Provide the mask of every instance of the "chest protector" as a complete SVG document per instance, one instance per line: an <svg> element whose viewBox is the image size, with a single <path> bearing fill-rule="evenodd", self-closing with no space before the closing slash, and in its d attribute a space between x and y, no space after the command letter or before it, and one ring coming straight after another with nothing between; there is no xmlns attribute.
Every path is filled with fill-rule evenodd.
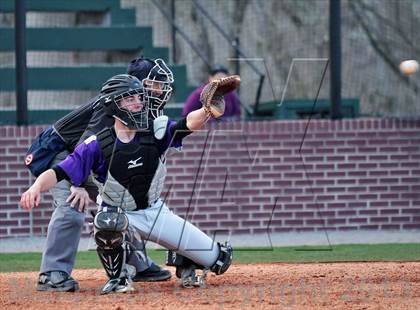
<svg viewBox="0 0 420 310"><path fill-rule="evenodd" d="M105 129L97 134L97 138L106 162L108 169L107 179L101 190L101 196L103 201L108 205L121 207L126 210L134 210L147 208L151 202L149 198L149 191L154 179L156 172L164 163L162 159L153 133L138 133L131 143L118 143L114 129Z"/></svg>

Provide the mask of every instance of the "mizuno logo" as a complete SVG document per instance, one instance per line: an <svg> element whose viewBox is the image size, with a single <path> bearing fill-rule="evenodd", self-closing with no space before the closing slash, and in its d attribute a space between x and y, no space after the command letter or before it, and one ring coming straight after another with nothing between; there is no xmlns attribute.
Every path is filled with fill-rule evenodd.
<svg viewBox="0 0 420 310"><path fill-rule="evenodd" d="M128 170L129 169L141 166L143 165L143 162L138 163L138 161L143 157L139 157L139 158L135 160L131 160L127 163L131 165L128 166Z"/></svg>
<svg viewBox="0 0 420 310"><path fill-rule="evenodd" d="M110 222L115 223L115 219L112 219L108 218L103 221L106 223L109 227L109 224L112 223Z"/></svg>

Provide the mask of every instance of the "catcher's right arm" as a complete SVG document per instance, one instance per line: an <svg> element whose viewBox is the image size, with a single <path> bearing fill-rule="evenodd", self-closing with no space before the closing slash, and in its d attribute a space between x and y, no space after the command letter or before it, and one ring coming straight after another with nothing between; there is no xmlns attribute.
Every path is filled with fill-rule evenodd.
<svg viewBox="0 0 420 310"><path fill-rule="evenodd" d="M225 109L225 105L224 96L228 93L234 90L239 87L241 81L239 75L234 75L214 80L208 83L203 89L200 96L200 100L207 115L212 117L217 118L221 117L224 113Z"/></svg>

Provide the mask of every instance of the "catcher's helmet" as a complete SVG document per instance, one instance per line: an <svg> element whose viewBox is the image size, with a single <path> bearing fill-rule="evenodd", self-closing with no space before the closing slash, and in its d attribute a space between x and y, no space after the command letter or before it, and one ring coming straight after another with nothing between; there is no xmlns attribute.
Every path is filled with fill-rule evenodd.
<svg viewBox="0 0 420 310"><path fill-rule="evenodd" d="M154 60L145 58L139 58L132 60L127 69L127 73L136 76L142 83L146 96L147 101L148 99L150 113L153 118L163 115L163 109L165 105L170 99L173 90L172 85L174 81L173 74L166 64L162 59L158 59Z"/></svg>
<svg viewBox="0 0 420 310"><path fill-rule="evenodd" d="M147 102L141 82L134 76L126 74L121 74L112 77L103 84L100 93L100 99L103 103L105 113L108 115L118 119L129 128L139 130L148 128L148 109Z"/></svg>

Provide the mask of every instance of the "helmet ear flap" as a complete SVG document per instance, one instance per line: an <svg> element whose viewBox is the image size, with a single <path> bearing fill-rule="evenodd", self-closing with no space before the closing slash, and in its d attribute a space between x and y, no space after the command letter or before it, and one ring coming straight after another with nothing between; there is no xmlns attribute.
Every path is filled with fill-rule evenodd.
<svg viewBox="0 0 420 310"><path fill-rule="evenodd" d="M111 95L110 96L106 96L101 98L100 100L100 104L101 104L106 115L113 117L115 117L118 113L118 109L115 100L115 96Z"/></svg>
<svg viewBox="0 0 420 310"><path fill-rule="evenodd" d="M114 99L112 95L108 96L103 96L98 99L98 101L97 105L101 105L106 114L110 115L110 109L112 109L112 107L111 107L114 101Z"/></svg>

